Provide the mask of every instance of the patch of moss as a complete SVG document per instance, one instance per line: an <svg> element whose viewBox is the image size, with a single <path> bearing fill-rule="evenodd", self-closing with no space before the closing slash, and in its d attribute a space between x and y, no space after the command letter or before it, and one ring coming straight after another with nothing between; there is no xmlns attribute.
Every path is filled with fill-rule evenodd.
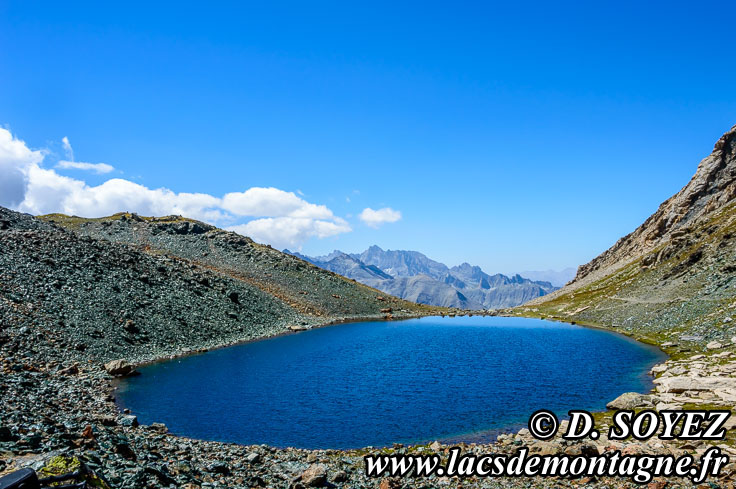
<svg viewBox="0 0 736 489"><path fill-rule="evenodd" d="M80 470L82 464L78 458L74 457L67 457L59 455L49 459L39 471L39 477L42 478L61 475L75 472ZM109 485L102 479L94 473L88 471L84 477L89 487L104 489L110 489ZM51 487L68 484L68 481L62 481L64 482L52 483Z"/></svg>

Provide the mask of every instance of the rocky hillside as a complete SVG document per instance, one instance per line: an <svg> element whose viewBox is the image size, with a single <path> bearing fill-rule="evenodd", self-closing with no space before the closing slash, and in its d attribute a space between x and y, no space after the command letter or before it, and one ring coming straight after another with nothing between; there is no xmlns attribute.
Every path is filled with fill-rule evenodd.
<svg viewBox="0 0 736 489"><path fill-rule="evenodd" d="M261 290L300 314L314 318L367 317L381 315L380 310L390 308L412 314L429 312L430 308L389 297L375 290L315 266L296 257L257 243L246 237L200 222L176 216L152 218L126 213L121 213L105 218L87 219L56 214L40 217L43 221L53 224L79 235L131 247L149 255L166 255L175 257Z"/></svg>
<svg viewBox="0 0 736 489"><path fill-rule="evenodd" d="M729 342L736 333L736 324L731 320L736 312L736 151L736 126L718 140L712 153L701 161L693 178L684 188L661 205L658 210L639 227L589 263L580 267L574 281L555 293L527 304L520 312L604 325L669 345L679 345L683 348L716 340Z"/></svg>
<svg viewBox="0 0 736 489"><path fill-rule="evenodd" d="M4 228L0 233L0 306L6 334L10 334L20 351L31 353L45 346L59 351L47 354L49 359L73 355L103 361L123 356L130 358L155 357L163 352L178 352L272 334L285 330L289 324L298 324L311 320L278 299L247 283L177 258L145 253L126 246L93 239L59 229L36 219L0 208L0 220Z"/></svg>
<svg viewBox="0 0 736 489"><path fill-rule="evenodd" d="M295 255L320 267L348 277L392 295L417 303L446 307L477 310L513 307L556 290L550 283L530 280L517 275L509 277L502 274L488 275L480 268L466 263L451 268L416 251L384 250L374 244L361 254L347 254L337 250L324 257L309 257L297 254Z"/></svg>
<svg viewBox="0 0 736 489"><path fill-rule="evenodd" d="M153 358L270 335L352 317L384 318L387 307L396 316L430 313L431 309L403 301L326 271L298 259L252 242L247 238L182 218L146 219L124 213L109 219L88 220L58 216L42 220L0 207L0 310L4 333L20 350L32 352L44 345L58 349L50 357L81 356L100 362L125 356L128 360Z"/></svg>

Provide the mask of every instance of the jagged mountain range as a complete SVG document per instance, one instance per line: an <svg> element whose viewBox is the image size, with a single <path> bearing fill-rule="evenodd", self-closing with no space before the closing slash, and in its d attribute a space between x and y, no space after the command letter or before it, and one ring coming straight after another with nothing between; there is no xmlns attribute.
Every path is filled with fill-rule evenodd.
<svg viewBox="0 0 736 489"><path fill-rule="evenodd" d="M500 274L489 275L479 267L464 263L458 266L451 267L431 259L418 251L386 250L374 245L361 253L350 254L337 250L325 256L311 257L284 250L318 266L404 299L422 304L469 309L489 309L515 306L557 290L551 283L543 281L532 281L517 274L511 277Z"/></svg>

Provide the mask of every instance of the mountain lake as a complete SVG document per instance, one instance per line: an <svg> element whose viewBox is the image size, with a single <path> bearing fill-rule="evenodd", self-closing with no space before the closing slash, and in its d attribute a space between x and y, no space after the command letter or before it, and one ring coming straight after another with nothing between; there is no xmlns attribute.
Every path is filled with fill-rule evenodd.
<svg viewBox="0 0 736 489"><path fill-rule="evenodd" d="M604 410L607 403L626 391L647 392L653 386L647 371L666 356L657 349L612 332L537 319L475 316L471 317L431 317L399 321L378 321L343 324L275 337L141 367L141 375L123 380L117 390L118 406L132 410L142 424L164 423L173 434L207 440L286 447L342 449L432 442L488 442L499 434L524 427L530 415L538 409L550 409L563 418L569 409Z"/></svg>

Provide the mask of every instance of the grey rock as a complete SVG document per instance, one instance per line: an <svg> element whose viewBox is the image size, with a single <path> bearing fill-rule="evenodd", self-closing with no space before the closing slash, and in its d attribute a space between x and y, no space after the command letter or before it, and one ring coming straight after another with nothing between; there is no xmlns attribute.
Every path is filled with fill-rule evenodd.
<svg viewBox="0 0 736 489"><path fill-rule="evenodd" d="M139 424L137 417L133 415L123 415L119 420L118 424L122 426L129 427L137 427Z"/></svg>
<svg viewBox="0 0 736 489"><path fill-rule="evenodd" d="M654 403L652 395L646 395L632 392L628 392L621 395L606 405L608 409L616 410L625 409L634 409L644 407L653 407Z"/></svg>
<svg viewBox="0 0 736 489"><path fill-rule="evenodd" d="M114 360L105 364L104 367L106 372L111 375L117 377L121 377L133 375L136 372L135 367L126 361L121 359L117 360Z"/></svg>
<svg viewBox="0 0 736 489"><path fill-rule="evenodd" d="M322 464L314 464L304 471L301 475L301 482L308 487L322 487L326 485L327 481L327 467Z"/></svg>
<svg viewBox="0 0 736 489"><path fill-rule="evenodd" d="M229 466L224 463L218 462L212 464L207 467L208 472L221 474L225 475L230 474L231 470Z"/></svg>

